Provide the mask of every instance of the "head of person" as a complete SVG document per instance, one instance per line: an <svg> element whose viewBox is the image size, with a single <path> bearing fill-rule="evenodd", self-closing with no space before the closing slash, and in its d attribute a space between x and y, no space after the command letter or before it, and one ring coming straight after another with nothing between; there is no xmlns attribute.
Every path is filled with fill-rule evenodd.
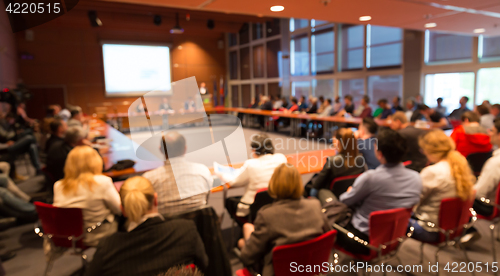
<svg viewBox="0 0 500 276"><path fill-rule="evenodd" d="M318 100L320 103L324 103L325 99L324 100L324 96L319 96Z"/></svg>
<svg viewBox="0 0 500 276"><path fill-rule="evenodd" d="M432 114L434 110L432 109L428 106L424 104L420 104L417 108L419 112L423 115L424 115L428 116Z"/></svg>
<svg viewBox="0 0 500 276"><path fill-rule="evenodd" d="M331 105L332 104L332 100L329 98L328 97L325 101L326 105Z"/></svg>
<svg viewBox="0 0 500 276"><path fill-rule="evenodd" d="M455 149L455 142L440 129L434 129L419 138L419 145L421 148L423 153L431 163L436 163L442 161L448 162L451 170L451 174L456 183L456 188L458 197L465 201L465 200L469 199L472 194L472 189L474 182L474 178L469 165L465 157L457 151Z"/></svg>
<svg viewBox="0 0 500 276"><path fill-rule="evenodd" d="M155 276L203 276L204 274L199 270L195 267L195 269L190 268L192 267L180 266L175 266L177 267L172 267L167 270L166 272L159 274Z"/></svg>
<svg viewBox="0 0 500 276"><path fill-rule="evenodd" d="M271 139L267 134L263 133L259 133L259 134L252 135L251 139L250 146L255 157L259 157L263 156L267 154L274 154L274 147Z"/></svg>
<svg viewBox="0 0 500 276"><path fill-rule="evenodd" d="M484 100L482 103L482 105L486 106L488 109L491 108L491 104L489 100Z"/></svg>
<svg viewBox="0 0 500 276"><path fill-rule="evenodd" d="M307 100L306 99L305 96L301 96L300 98L300 102L303 103Z"/></svg>
<svg viewBox="0 0 500 276"><path fill-rule="evenodd" d="M490 110L490 113L496 117L499 116L500 112L500 104L496 104L492 105L492 106Z"/></svg>
<svg viewBox="0 0 500 276"><path fill-rule="evenodd" d="M459 102L461 107L461 108L465 108L467 103L468 103L469 99L467 96L463 96L460 100Z"/></svg>
<svg viewBox="0 0 500 276"><path fill-rule="evenodd" d="M160 148L161 151L164 155L166 160L178 157L183 157L187 149L185 137L176 131L170 131L162 136Z"/></svg>
<svg viewBox="0 0 500 276"><path fill-rule="evenodd" d="M477 107L477 113L481 116L486 115L490 113L490 111L489 107L483 104L478 106Z"/></svg>
<svg viewBox="0 0 500 276"><path fill-rule="evenodd" d="M493 145L500 146L500 118L496 118L494 121L494 124L490 131L490 134L491 142Z"/></svg>
<svg viewBox="0 0 500 276"><path fill-rule="evenodd" d="M60 137L64 137L65 134L67 130L67 126L66 122L59 118L55 118L50 122L49 126L51 133L51 135L54 135Z"/></svg>
<svg viewBox="0 0 500 276"><path fill-rule="evenodd" d="M409 110L413 110L413 109L415 106L415 100L411 99L408 99L406 102L406 108Z"/></svg>
<svg viewBox="0 0 500 276"><path fill-rule="evenodd" d="M355 165L356 158L359 154L357 142L353 131L349 128L341 128L334 134L333 144L340 154L344 156L344 166L349 167L354 167Z"/></svg>
<svg viewBox="0 0 500 276"><path fill-rule="evenodd" d="M311 97L310 100L310 102L312 105L317 104L318 100L319 99L315 97Z"/></svg>
<svg viewBox="0 0 500 276"><path fill-rule="evenodd" d="M399 96L395 96L392 101L393 106L396 107L400 105L400 102L401 100Z"/></svg>
<svg viewBox="0 0 500 276"><path fill-rule="evenodd" d="M168 98L166 97L165 96L162 100L162 101L164 104L168 104Z"/></svg>
<svg viewBox="0 0 500 276"><path fill-rule="evenodd" d="M143 216L149 213L157 213L157 195L152 185L149 180L141 176L135 176L127 179L123 184L119 192L121 200L122 206L121 206L123 215L133 222L138 223Z"/></svg>
<svg viewBox="0 0 500 276"><path fill-rule="evenodd" d="M344 101L346 105L351 105L352 103L352 101L353 99L351 95L347 95L344 97Z"/></svg>
<svg viewBox="0 0 500 276"><path fill-rule="evenodd" d="M442 105L443 100L444 99L440 97L438 98L437 99L437 105L440 106Z"/></svg>
<svg viewBox="0 0 500 276"><path fill-rule="evenodd" d="M294 97L293 98L292 96L291 101L294 105L298 104L298 100Z"/></svg>
<svg viewBox="0 0 500 276"><path fill-rule="evenodd" d="M363 130L363 132L367 134L374 135L377 133L378 129L378 125L372 118L366 117L364 117L359 127Z"/></svg>
<svg viewBox="0 0 500 276"><path fill-rule="evenodd" d="M267 96L262 96L261 98L261 102L264 103L268 102L269 101L270 101L269 97Z"/></svg>
<svg viewBox="0 0 500 276"><path fill-rule="evenodd" d="M65 142L73 147L83 145L83 142L86 137L85 136L85 132L82 127L75 126L67 129L64 135L64 140Z"/></svg>
<svg viewBox="0 0 500 276"><path fill-rule="evenodd" d="M81 120L82 116L82 113L80 109L75 109L71 110L71 119L80 120Z"/></svg>
<svg viewBox="0 0 500 276"><path fill-rule="evenodd" d="M381 99L376 103L383 109L387 109L388 105L388 103L387 99Z"/></svg>
<svg viewBox="0 0 500 276"><path fill-rule="evenodd" d="M464 112L461 116L461 119L462 125L466 126L475 123L479 123L480 121L480 117L477 113L470 111L466 111L468 112Z"/></svg>
<svg viewBox="0 0 500 276"><path fill-rule="evenodd" d="M406 114L402 111L398 111L394 113L391 118L391 123L390 128L396 131L405 128L408 122L408 120Z"/></svg>
<svg viewBox="0 0 500 276"><path fill-rule="evenodd" d="M370 103L370 97L366 95L362 97L361 101L361 105L366 106Z"/></svg>
<svg viewBox="0 0 500 276"><path fill-rule="evenodd" d="M293 165L284 163L280 165L275 169L273 174L270 180L268 188L268 193L274 198L279 200L292 199L297 200L301 198L304 190L302 182L302 178L298 170Z"/></svg>
<svg viewBox="0 0 500 276"><path fill-rule="evenodd" d="M341 97L337 96L335 98L335 103L340 103L340 98Z"/></svg>
<svg viewBox="0 0 500 276"><path fill-rule="evenodd" d="M52 110L54 111L54 115L55 115L59 114L61 110L62 110L60 105L54 104L56 105L51 105Z"/></svg>
<svg viewBox="0 0 500 276"><path fill-rule="evenodd" d="M70 151L67 157L64 168L64 178L62 181L63 193L68 194L76 191L82 185L92 191L92 188L95 183L94 176L102 174L103 164L103 160L96 150L88 146L82 145L74 148Z"/></svg>
<svg viewBox="0 0 500 276"><path fill-rule="evenodd" d="M391 129L383 129L378 132L377 139L377 143L375 149L375 153L377 158L381 164L399 164L403 159L407 151L407 144L406 139L397 132Z"/></svg>

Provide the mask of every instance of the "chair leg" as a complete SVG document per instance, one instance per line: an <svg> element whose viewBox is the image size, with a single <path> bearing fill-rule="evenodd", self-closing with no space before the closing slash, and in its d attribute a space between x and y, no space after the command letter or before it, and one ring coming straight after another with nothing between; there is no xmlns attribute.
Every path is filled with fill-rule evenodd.
<svg viewBox="0 0 500 276"><path fill-rule="evenodd" d="M435 259L437 265L438 263L439 253L442 248L440 247L439 246L435 254ZM437 272L436 276L437 275L439 276L439 272L440 270L438 266Z"/></svg>
<svg viewBox="0 0 500 276"><path fill-rule="evenodd" d="M491 236L492 248L493 262L496 262L496 255L495 238L495 225L493 224L490 225Z"/></svg>
<svg viewBox="0 0 500 276"><path fill-rule="evenodd" d="M458 242L460 248L464 254L467 264L470 263L470 260L468 256L467 252L465 248L462 244L463 243ZM472 274L473 275L475 275L475 271L473 269Z"/></svg>
<svg viewBox="0 0 500 276"><path fill-rule="evenodd" d="M425 245L422 241L420 248L420 264L423 264L424 250L424 245Z"/></svg>
<svg viewBox="0 0 500 276"><path fill-rule="evenodd" d="M50 259L47 261L46 267L44 272L44 276L48 276L50 271L51 271L54 261L54 259L52 255L48 258Z"/></svg>
<svg viewBox="0 0 500 276"><path fill-rule="evenodd" d="M396 255L396 259L401 267L403 267L403 265L400 258L398 258L400 257ZM403 269L403 275L405 275L406 276L407 274Z"/></svg>

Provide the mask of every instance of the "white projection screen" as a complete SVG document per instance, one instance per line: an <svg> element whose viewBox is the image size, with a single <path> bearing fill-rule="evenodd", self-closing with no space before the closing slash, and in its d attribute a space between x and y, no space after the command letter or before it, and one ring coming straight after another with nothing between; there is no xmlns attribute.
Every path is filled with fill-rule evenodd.
<svg viewBox="0 0 500 276"><path fill-rule="evenodd" d="M167 93L171 92L171 76L170 49L168 45L136 44L130 44L110 43L102 42L103 61L105 85L105 93L107 97L139 96L152 91Z"/></svg>

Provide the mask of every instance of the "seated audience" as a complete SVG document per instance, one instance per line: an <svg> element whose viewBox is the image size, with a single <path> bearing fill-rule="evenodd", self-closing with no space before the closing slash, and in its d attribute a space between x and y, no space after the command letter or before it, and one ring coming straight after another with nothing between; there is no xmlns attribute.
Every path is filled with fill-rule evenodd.
<svg viewBox="0 0 500 276"><path fill-rule="evenodd" d="M283 108L283 104L284 102L282 101L280 96L279 95L275 95L274 98L273 108L274 110L278 110L282 108Z"/></svg>
<svg viewBox="0 0 500 276"><path fill-rule="evenodd" d="M289 105L289 103L286 97L282 97L281 99L282 103L282 106L278 109L287 109Z"/></svg>
<svg viewBox="0 0 500 276"><path fill-rule="evenodd" d="M401 106L400 101L401 103L401 98L399 96L395 96L392 101L392 112L394 113L398 111L404 111L404 110Z"/></svg>
<svg viewBox="0 0 500 276"><path fill-rule="evenodd" d="M158 195L158 211L163 215L169 216L188 211L197 209L207 204L206 199L207 193L213 185L213 179L209 170L205 165L188 161L184 157L187 149L185 137L174 131L170 131L163 135L162 140L161 150L165 157L165 165L147 172L142 175L150 181ZM198 191L199 193L185 198L181 198L181 191Z"/></svg>
<svg viewBox="0 0 500 276"><path fill-rule="evenodd" d="M247 186L244 195L240 197L230 197L226 199L226 207L229 213L233 217L247 217L250 212L250 206L254 201L255 196L258 189L269 187L268 185L275 168L282 164L287 162L286 157L280 153L274 153L274 148L271 140L267 135L262 133L251 136L251 145L253 159L248 159L240 169L240 174L233 180L228 183L231 187Z"/></svg>
<svg viewBox="0 0 500 276"><path fill-rule="evenodd" d="M487 130L492 128L494 124L493 122L494 122L495 117L494 115L490 113L490 109L485 105L480 105L478 106L477 107L477 112L480 116L480 125Z"/></svg>
<svg viewBox="0 0 500 276"><path fill-rule="evenodd" d="M473 207L476 212L481 215L486 216L492 215L494 208L491 204L488 204L481 201L481 198L489 199L491 203L495 203L498 186L500 182L500 149L498 149L493 152L493 156L484 164L477 182L475 185L476 193L476 199ZM500 119L496 119L494 123L494 127L491 128L491 143L499 148L500 144Z"/></svg>
<svg viewBox="0 0 500 276"><path fill-rule="evenodd" d="M325 100L323 96L319 96L318 99L318 106L316 114L317 113L322 113L324 109L325 105Z"/></svg>
<svg viewBox="0 0 500 276"><path fill-rule="evenodd" d="M308 107L306 98L304 97L306 96L301 96L299 102L298 101L299 111L303 112L301 111L306 111Z"/></svg>
<svg viewBox="0 0 500 276"><path fill-rule="evenodd" d="M205 269L209 263L202 240L193 221L182 219L165 220L158 210L157 194L149 181L143 177L136 176L126 180L120 190L119 198L121 198L123 214L128 220L127 231L115 233L100 242L92 260L86 272L88 276L101 275L119 275L123 276L150 275L157 275L179 265L185 266L189 264L194 264L201 269Z"/></svg>
<svg viewBox="0 0 500 276"><path fill-rule="evenodd" d="M390 128L396 131L403 136L406 140L407 146L407 150L403 158L403 162L410 161L412 162L407 168L420 172L423 168L427 165L428 161L425 155L421 151L419 144L419 138L427 132L427 130L423 129L416 128L409 123L406 116L403 112L400 111L395 113L392 117L391 124Z"/></svg>
<svg viewBox="0 0 500 276"><path fill-rule="evenodd" d="M316 175L310 180L311 188L309 195L317 198L320 189L329 189L331 184L336 178L346 176L357 175L365 172L364 163L359 157L358 145L356 139L352 130L347 128L342 128L336 132L333 141L334 148L337 150L338 154L334 156L328 157L326 162L321 172Z"/></svg>
<svg viewBox="0 0 500 276"><path fill-rule="evenodd" d="M364 118L359 126L359 131L356 133L357 135L358 148L359 152L363 157L365 162L368 169L376 169L380 164L380 163L375 154L375 148L377 141L374 136L376 135L378 130L378 126L376 122L371 118Z"/></svg>
<svg viewBox="0 0 500 276"><path fill-rule="evenodd" d="M323 107L322 105L323 109L322 112L319 113L319 116L330 116L330 115L332 112L332 103L331 99L327 98L324 102Z"/></svg>
<svg viewBox="0 0 500 276"><path fill-rule="evenodd" d="M461 98L459 104L460 102L460 107L454 110L449 116L450 120L460 120L463 113L470 111L467 107L467 103L469 100L469 98L465 96Z"/></svg>
<svg viewBox="0 0 500 276"><path fill-rule="evenodd" d="M352 187L345 193L340 196L339 201L345 204L354 210L351 222L345 228L351 233L365 241L369 242L369 222L370 214L375 211L399 208L410 208L417 204L422 190L422 183L419 174L412 170L405 168L401 162L406 150L406 141L400 134L395 131L388 129L380 130L377 136L378 140L378 144L376 155L381 164L377 169L367 171L357 178ZM355 254L369 255L370 251L359 243L350 238L344 233L338 231L336 243L343 248Z"/></svg>
<svg viewBox="0 0 500 276"><path fill-rule="evenodd" d="M45 144L45 148L44 148L46 153L48 152L51 146L57 142L60 142L64 140L64 137L67 130L67 126L66 122L61 119L57 118L56 118L52 120L49 125L50 129L50 136L47 140Z"/></svg>
<svg viewBox="0 0 500 276"><path fill-rule="evenodd" d="M310 107L305 110L307 114L313 114L318 113L318 99L315 97L311 97L310 100Z"/></svg>
<svg viewBox="0 0 500 276"><path fill-rule="evenodd" d="M7 217L11 217L16 218L18 222L24 223L29 222L34 222L39 219L34 205L30 202L31 198L27 194L20 190L16 184L8 176L8 170L7 170L0 175L0 216L3 218ZM8 164L4 162L1 162L6 164L8 167Z"/></svg>
<svg viewBox="0 0 500 276"><path fill-rule="evenodd" d="M378 102L379 107L375 112L373 116L376 118L383 119L387 119L391 114L392 116L393 112L389 105L387 100L385 99L380 99Z"/></svg>
<svg viewBox="0 0 500 276"><path fill-rule="evenodd" d="M456 128L454 130L450 137L452 138L456 145L456 150L466 157L472 153L478 153L487 152L491 151L492 147L489 136L486 129L479 124L480 119L478 114L471 111L466 111L468 112L463 113L461 118L462 124Z"/></svg>
<svg viewBox="0 0 500 276"><path fill-rule="evenodd" d="M77 146L69 152L64 168L64 179L57 181L54 185L54 206L65 208L82 208L84 227L87 228L102 222L100 226L90 233L87 233L84 238L84 242L89 246L96 246L99 240L116 232L118 225L115 215L121 215L120 202L120 198L111 178L106 176L102 175L103 161L97 151L88 146Z"/></svg>
<svg viewBox="0 0 500 276"><path fill-rule="evenodd" d="M262 110L273 110L273 104L271 100L268 96L262 96L261 99L261 103L259 108Z"/></svg>
<svg viewBox="0 0 500 276"><path fill-rule="evenodd" d="M261 275L274 275L272 263L272 249L277 246L296 243L312 239L330 230L330 226L325 216L322 212L320 202L314 199L302 199L303 187L300 174L296 168L289 164L282 164L275 169L269 184L269 194L277 200L273 203L265 206L258 211L257 216L253 224L246 223L243 228L243 234L244 238L239 241L238 245L241 249L241 258L244 264L248 266L263 262L264 267Z"/></svg>
<svg viewBox="0 0 500 276"><path fill-rule="evenodd" d="M406 116L408 121L411 121L411 119L416 111L416 107L415 100L413 99L408 99L406 102L406 109L405 116Z"/></svg>
<svg viewBox="0 0 500 276"><path fill-rule="evenodd" d="M490 113L496 118L500 118L500 104L493 104L491 108L490 109Z"/></svg>
<svg viewBox="0 0 500 276"><path fill-rule="evenodd" d="M83 129L85 137L88 135L89 131L89 126L86 121L87 121L83 116L83 114L81 108L77 107L75 109L71 110L71 118L68 120L67 125L69 127L80 127Z"/></svg>
<svg viewBox="0 0 500 276"><path fill-rule="evenodd" d="M473 185L474 177L468 164L466 159L456 150L453 142L442 130L434 129L421 137L419 143L424 153L429 160L433 164L423 169L420 174L421 175L423 188L419 203L414 212L415 219L410 219L410 226L415 227L412 238L426 242L437 242L440 234L437 229L427 225L428 221L438 226L440 204L443 199L448 198L458 197L465 201L469 199L473 194Z"/></svg>
<svg viewBox="0 0 500 276"><path fill-rule="evenodd" d="M342 103L340 102L340 98L341 97L337 96L335 98L335 103L333 105L332 110L330 114L331 115L335 115L342 110Z"/></svg>
<svg viewBox="0 0 500 276"><path fill-rule="evenodd" d="M290 100L291 106L287 109L288 113L292 113L293 112L298 111L299 108L297 99L294 97L292 97L291 102Z"/></svg>
<svg viewBox="0 0 500 276"><path fill-rule="evenodd" d="M439 97L437 100L437 105L434 109L438 112L444 115L448 114L447 113L447 109L446 107L442 105L443 99L444 98Z"/></svg>
<svg viewBox="0 0 500 276"><path fill-rule="evenodd" d="M438 128L443 128L449 126L449 123L445 116L442 114L433 109L432 109L427 106L423 104L422 104L418 106L416 111L412 114L411 122L415 122L418 120L426 121L429 122L431 127Z"/></svg>
<svg viewBox="0 0 500 276"><path fill-rule="evenodd" d="M370 105L369 106L370 100L370 98L366 95L362 97L360 107L354 111L353 115L354 117L363 118L371 118L372 116L372 109Z"/></svg>
<svg viewBox="0 0 500 276"><path fill-rule="evenodd" d="M344 98L344 109L345 113L352 115L355 109L354 102L353 104L353 99L351 95L346 95Z"/></svg>
<svg viewBox="0 0 500 276"><path fill-rule="evenodd" d="M162 102L159 107L159 110L162 111L172 111L173 109L170 105L168 101L168 98L166 97L165 96L162 100Z"/></svg>

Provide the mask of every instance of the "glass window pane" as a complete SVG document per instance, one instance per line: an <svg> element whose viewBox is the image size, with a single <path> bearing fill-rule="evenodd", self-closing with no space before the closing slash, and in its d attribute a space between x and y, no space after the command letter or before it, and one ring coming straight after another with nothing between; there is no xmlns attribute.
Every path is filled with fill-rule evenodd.
<svg viewBox="0 0 500 276"><path fill-rule="evenodd" d="M249 25L248 23L244 23L241 28L239 32L239 43L240 45L249 43Z"/></svg>
<svg viewBox="0 0 500 276"><path fill-rule="evenodd" d="M240 69L241 79L250 79L250 52L249 47L245 47L240 49Z"/></svg>
<svg viewBox="0 0 500 276"><path fill-rule="evenodd" d="M432 32L426 31L426 54L425 56L426 62L441 62L461 60L470 60L472 57L472 49L473 37L471 36L459 35L443 33Z"/></svg>
<svg viewBox="0 0 500 276"><path fill-rule="evenodd" d="M237 45L237 34L233 33L229 33L228 37L228 41L229 47L231 47Z"/></svg>
<svg viewBox="0 0 500 276"><path fill-rule="evenodd" d="M353 98L353 102L355 106L355 108L360 105L361 100L364 95L364 87L365 83L364 79L350 79L348 80L340 80L339 85L339 96L342 98L347 95L351 95Z"/></svg>
<svg viewBox="0 0 500 276"><path fill-rule="evenodd" d="M372 45L388 43L398 41L402 41L402 29L398 28L390 27L374 26L370 26L369 29L370 29L369 42Z"/></svg>
<svg viewBox="0 0 500 276"><path fill-rule="evenodd" d="M231 88L231 99L232 107L240 107L239 100L239 86L237 85L232 85Z"/></svg>
<svg viewBox="0 0 500 276"><path fill-rule="evenodd" d="M264 24L262 23L253 23L252 26L252 40L255 40L263 38L263 30Z"/></svg>
<svg viewBox="0 0 500 276"><path fill-rule="evenodd" d="M293 31L308 27L309 23L309 20L305 19L299 19L291 18L290 21L290 32L294 32Z"/></svg>
<svg viewBox="0 0 500 276"><path fill-rule="evenodd" d="M483 101L488 100L493 104L500 103L500 68L483 68L478 71L478 83L476 99L476 105L480 105Z"/></svg>
<svg viewBox="0 0 500 276"><path fill-rule="evenodd" d="M265 95L265 84L255 84L255 95L256 99L257 99L259 95Z"/></svg>
<svg viewBox="0 0 500 276"><path fill-rule="evenodd" d="M341 32L341 69L344 70L363 69L364 49L364 25L358 25L354 26L350 25L343 25Z"/></svg>
<svg viewBox="0 0 500 276"><path fill-rule="evenodd" d="M280 39L275 39L277 40L268 41L267 44L267 77L269 78L273 78L282 76L281 68L282 68L281 64L282 60L281 43Z"/></svg>
<svg viewBox="0 0 500 276"><path fill-rule="evenodd" d="M301 96L305 96L306 98L307 99L309 95L309 88L310 84L309 81L300 81L298 82L292 82L292 96L296 98L299 100Z"/></svg>
<svg viewBox="0 0 500 276"><path fill-rule="evenodd" d="M311 27L314 27L328 23L328 21L321 20L317 20L313 19L311 21Z"/></svg>
<svg viewBox="0 0 500 276"><path fill-rule="evenodd" d="M377 102L381 99L387 99L390 104L395 96L402 96L402 75L389 75L387 76L370 76L368 79L368 94L370 98L371 102L370 104L373 110L378 108Z"/></svg>
<svg viewBox="0 0 500 276"><path fill-rule="evenodd" d="M280 33L280 19L276 19L278 18L267 21L266 22L266 26L267 30L266 33L266 37L270 37L275 35L279 35Z"/></svg>
<svg viewBox="0 0 500 276"><path fill-rule="evenodd" d="M280 81L275 83L268 83L268 94L270 97L279 96L281 97L282 93L282 89Z"/></svg>
<svg viewBox="0 0 500 276"><path fill-rule="evenodd" d="M328 79L324 79L326 80L312 80L312 86L313 94L316 98L317 97L323 96L325 99L328 98L332 99L333 98L334 80Z"/></svg>
<svg viewBox="0 0 500 276"><path fill-rule="evenodd" d="M442 97L443 101L442 105L447 108L447 113L451 113L455 109L459 107L459 101L461 97L466 96L473 100L474 86L474 73L470 72L463 73L454 73L432 74L425 75L425 96L424 100L425 104L431 107L435 107L437 98ZM468 108L472 109L473 102L471 99L468 104Z"/></svg>
<svg viewBox="0 0 500 276"><path fill-rule="evenodd" d="M264 76L264 46L262 45L258 45L253 47L253 78L263 78Z"/></svg>
<svg viewBox="0 0 500 276"><path fill-rule="evenodd" d="M367 25L367 68L394 66L401 66L402 52L402 29L398 28Z"/></svg>
<svg viewBox="0 0 500 276"><path fill-rule="evenodd" d="M309 75L309 53L308 36L301 36L299 37L295 37L291 39L290 51L291 55L291 74L295 76L300 75Z"/></svg>
<svg viewBox="0 0 500 276"><path fill-rule="evenodd" d="M333 29L327 29L320 32L312 33L311 38L311 45L312 51L311 55L312 69L312 74L325 73L333 73L334 69L334 34Z"/></svg>
<svg viewBox="0 0 500 276"><path fill-rule="evenodd" d="M243 84L245 85L241 85L241 98L242 106L245 107L250 107L251 105L252 100L251 97L251 88L250 84Z"/></svg>
<svg viewBox="0 0 500 276"><path fill-rule="evenodd" d="M236 51L233 51L229 52L229 63L230 69L229 67L230 73L230 79L238 79L238 68L237 57L237 53Z"/></svg>
<svg viewBox="0 0 500 276"><path fill-rule="evenodd" d="M480 52L479 58L485 58L500 57L500 37L485 37L481 36L480 39L480 47L482 43L482 52L480 48Z"/></svg>

